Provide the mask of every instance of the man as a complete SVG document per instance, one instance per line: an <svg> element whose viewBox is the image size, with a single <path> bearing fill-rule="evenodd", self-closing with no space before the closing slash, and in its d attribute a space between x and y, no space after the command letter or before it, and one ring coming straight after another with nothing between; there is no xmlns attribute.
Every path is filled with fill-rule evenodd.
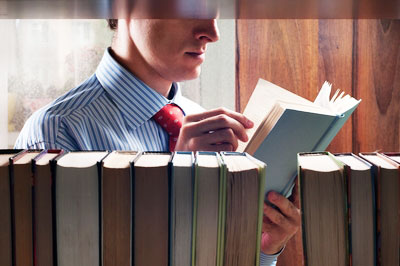
<svg viewBox="0 0 400 266"><path fill-rule="evenodd" d="M117 28L111 48L107 49L94 75L79 86L57 99L52 103L38 111L27 121L16 143L15 148L61 148L67 150L136 150L169 151L169 132L154 117L168 104L174 104L184 116L179 134L176 139L175 150L233 151L237 148L238 140L247 141L246 129L252 127L253 123L239 113L222 108L206 111L196 104L182 96L177 82L198 77L205 54L207 43L218 41L219 35L216 20L126 20L120 19L117 24ZM287 242L296 232L300 223L299 210L287 199L276 193L272 192L268 194L269 201L278 206L277 210L265 204L262 243L262 265L275 265L277 256Z"/></svg>

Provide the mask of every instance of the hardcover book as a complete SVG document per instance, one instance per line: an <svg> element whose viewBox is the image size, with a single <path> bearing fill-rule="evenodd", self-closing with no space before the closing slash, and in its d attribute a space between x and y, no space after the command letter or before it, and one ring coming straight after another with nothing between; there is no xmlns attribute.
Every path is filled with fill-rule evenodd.
<svg viewBox="0 0 400 266"><path fill-rule="evenodd" d="M54 229L56 234L55 248L56 254L56 265L60 266L79 265L99 265L100 261L100 222L99 207L100 203L99 194L99 175L100 161L109 153L101 151L95 152L81 151L67 153L53 162L53 173L55 185L55 217Z"/></svg>
<svg viewBox="0 0 400 266"><path fill-rule="evenodd" d="M346 266L350 264L348 237L347 187L344 172L344 165L338 161L328 152L320 153L300 153L298 156L300 192L300 198L302 213L302 223L304 262L306 266Z"/></svg>
<svg viewBox="0 0 400 266"><path fill-rule="evenodd" d="M12 229L11 206L11 202L10 179L9 172L10 158L23 150L1 150L0 153L0 210L2 210L2 214L0 216L0 265L12 266Z"/></svg>
<svg viewBox="0 0 400 266"><path fill-rule="evenodd" d="M134 251L134 261L133 265L138 266L156 265L159 266L168 266L169 248L169 190L170 186L169 173L171 157L171 153L151 152L144 152L134 161L133 190L134 195L133 199L134 215L133 227Z"/></svg>
<svg viewBox="0 0 400 266"><path fill-rule="evenodd" d="M192 235L193 213L194 187L194 154L191 152L178 152L180 151L174 153L172 161L171 178L171 194L170 235L170 266L182 266L191 265L192 257Z"/></svg>
<svg viewBox="0 0 400 266"><path fill-rule="evenodd" d="M376 187L376 212L377 232L376 236L377 240L377 265L386 266L399 265L400 261L400 178L400 164L397 163L378 153L360 153L360 157L361 157L371 163L374 175Z"/></svg>
<svg viewBox="0 0 400 266"><path fill-rule="evenodd" d="M14 266L33 266L33 232L32 227L33 223L32 196L33 176L32 171L32 160L41 152L36 150L31 150L29 151L25 151L18 154L10 159L10 170L11 192L12 222L13 244L13 248Z"/></svg>
<svg viewBox="0 0 400 266"><path fill-rule="evenodd" d="M131 166L138 155L138 152L124 151L112 151L102 162L101 185L101 204L102 260L102 266L130 266L132 262L132 258L131 253L133 249L132 240L132 229L133 213L132 200L133 194Z"/></svg>
<svg viewBox="0 0 400 266"><path fill-rule="evenodd" d="M33 166L32 170L33 174L33 218L34 252L35 266L52 266L54 261L53 254L53 229L52 225L53 221L53 192L50 161L61 155L64 152L61 150L45 150L33 159Z"/></svg>
<svg viewBox="0 0 400 266"><path fill-rule="evenodd" d="M248 130L249 141L247 143L239 142L238 152L246 152L267 164L267 171L266 192L273 190L287 196L291 193L295 180L297 163L296 155L300 152L324 151L361 101L337 91L331 99L331 84L325 82L314 102L309 101L276 85L264 80L260 79L243 113L247 117L255 123L254 127Z"/></svg>
<svg viewBox="0 0 400 266"><path fill-rule="evenodd" d="M335 154L336 158L345 164L344 167L345 167L344 171L347 185L347 203L349 214L349 243L351 254L350 258L353 265L373 266L376 265L376 248L375 244L376 240L375 236L376 230L376 221L375 217L376 213L375 200L375 190L374 177L371 170L372 165L354 154L347 153L349 154Z"/></svg>

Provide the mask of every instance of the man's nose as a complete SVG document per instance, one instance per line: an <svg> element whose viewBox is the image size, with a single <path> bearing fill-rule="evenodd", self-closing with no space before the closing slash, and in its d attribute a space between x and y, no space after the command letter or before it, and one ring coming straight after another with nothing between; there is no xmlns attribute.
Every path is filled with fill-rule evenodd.
<svg viewBox="0 0 400 266"><path fill-rule="evenodd" d="M219 30L217 24L217 20L215 19L210 19L208 20L201 20L201 24L197 27L195 34L195 38L201 40L205 40L208 42L214 42L218 41L220 36L219 34Z"/></svg>

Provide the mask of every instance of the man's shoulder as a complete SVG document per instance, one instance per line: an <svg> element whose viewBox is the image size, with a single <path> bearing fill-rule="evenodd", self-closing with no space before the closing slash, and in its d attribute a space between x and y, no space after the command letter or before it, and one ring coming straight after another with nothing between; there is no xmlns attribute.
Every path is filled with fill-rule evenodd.
<svg viewBox="0 0 400 266"><path fill-rule="evenodd" d="M62 126L63 120L68 117L90 105L101 95L104 91L95 76L93 75L81 84L62 95L47 105L38 110L29 117L20 133L20 134L17 140L16 146L27 148L41 142L50 143L56 143L58 132Z"/></svg>
<svg viewBox="0 0 400 266"><path fill-rule="evenodd" d="M55 115L68 115L89 105L97 99L101 95L105 92L104 91L100 83L94 74L92 76L76 87L70 90L56 99L42 110L42 112L46 112Z"/></svg>

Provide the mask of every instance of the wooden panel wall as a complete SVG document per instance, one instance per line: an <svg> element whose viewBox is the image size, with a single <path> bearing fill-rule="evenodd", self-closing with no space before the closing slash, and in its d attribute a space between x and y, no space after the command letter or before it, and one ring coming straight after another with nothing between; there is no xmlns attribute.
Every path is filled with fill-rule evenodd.
<svg viewBox="0 0 400 266"><path fill-rule="evenodd" d="M389 151L400 151L400 21L376 20L237 20L236 93L236 110L243 111L259 77L261 77L310 100L314 100L323 82L327 80L333 83L333 89L339 88L362 100L361 104L327 149L332 152L366 152L378 150ZM288 244L278 263L281 266L293 266L302 265L301 233L299 232Z"/></svg>
<svg viewBox="0 0 400 266"><path fill-rule="evenodd" d="M387 20L361 20L356 24L357 36L357 43L355 50L357 57L357 61L353 77L354 81L354 94L364 101L355 115L356 125L354 132L353 144L355 150L366 151L373 151L377 150L390 151L400 151L400 20L393 21Z"/></svg>

